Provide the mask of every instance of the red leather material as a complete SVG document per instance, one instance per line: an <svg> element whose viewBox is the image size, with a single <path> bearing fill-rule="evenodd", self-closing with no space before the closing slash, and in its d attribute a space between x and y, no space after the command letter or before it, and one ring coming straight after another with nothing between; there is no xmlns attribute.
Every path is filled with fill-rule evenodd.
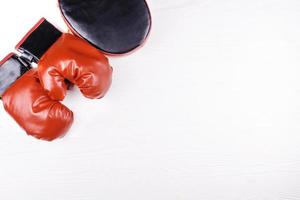
<svg viewBox="0 0 300 200"><path fill-rule="evenodd" d="M67 86L65 79L78 86L84 96L91 99L102 98L108 90L112 81L112 68L109 64L108 59L97 49L82 39L73 35L68 33L64 33L41 58L38 64L39 77L44 88L52 99L57 100L63 100L66 94Z"/></svg>
<svg viewBox="0 0 300 200"><path fill-rule="evenodd" d="M51 100L42 87L39 80L37 71L36 69L32 69L27 72L14 83L6 90L2 96L2 99L5 109L14 119L28 134L37 138L50 141L63 136L69 129L72 124L73 120L73 113L66 107L58 101Z"/></svg>

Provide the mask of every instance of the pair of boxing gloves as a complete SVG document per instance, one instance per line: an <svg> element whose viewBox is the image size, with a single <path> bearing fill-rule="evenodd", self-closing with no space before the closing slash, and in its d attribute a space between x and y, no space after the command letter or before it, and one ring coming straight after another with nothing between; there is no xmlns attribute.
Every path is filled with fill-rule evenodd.
<svg viewBox="0 0 300 200"><path fill-rule="evenodd" d="M29 32L15 48L19 51L19 55L12 53L10 54L0 62L0 96L3 102L4 107L8 114L24 129L27 134L37 138L49 141L64 136L71 126L73 121L73 112L60 102L65 98L67 89L69 84L73 84L79 87L82 94L86 97L92 99L102 98L110 87L112 79L112 69L107 58L97 49L85 40L79 37L69 33L62 33L46 20L42 18ZM37 68L31 68L33 62L37 63Z"/></svg>

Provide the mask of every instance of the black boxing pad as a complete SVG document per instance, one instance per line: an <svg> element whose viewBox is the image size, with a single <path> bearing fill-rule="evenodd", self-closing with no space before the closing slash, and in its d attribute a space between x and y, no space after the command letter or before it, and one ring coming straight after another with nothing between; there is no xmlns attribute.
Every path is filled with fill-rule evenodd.
<svg viewBox="0 0 300 200"><path fill-rule="evenodd" d="M141 46L145 41L151 29L151 17L149 8L145 0L58 0L60 9L67 24L72 31L79 36L85 39L90 43L105 53L110 54L122 54L127 53Z"/></svg>

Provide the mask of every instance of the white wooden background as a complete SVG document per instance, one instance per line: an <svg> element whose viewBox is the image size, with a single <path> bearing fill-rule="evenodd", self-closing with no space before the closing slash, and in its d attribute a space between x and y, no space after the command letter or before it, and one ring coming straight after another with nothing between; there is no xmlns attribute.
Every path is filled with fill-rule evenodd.
<svg viewBox="0 0 300 200"><path fill-rule="evenodd" d="M70 91L64 103L72 109L76 115L73 128L64 139L51 143L39 141L27 136L5 112L0 105L0 199L11 200L188 200L300 200L300 0L148 0L153 14L153 28L151 36L146 46L131 56L111 59L114 70L114 82L110 92L104 100L92 101L83 98L77 90ZM4 56L11 51L16 43L40 17L45 16L52 22L66 29L58 11L55 0L27 0L25 1L1 1L0 23L1 27L0 47L0 56Z"/></svg>

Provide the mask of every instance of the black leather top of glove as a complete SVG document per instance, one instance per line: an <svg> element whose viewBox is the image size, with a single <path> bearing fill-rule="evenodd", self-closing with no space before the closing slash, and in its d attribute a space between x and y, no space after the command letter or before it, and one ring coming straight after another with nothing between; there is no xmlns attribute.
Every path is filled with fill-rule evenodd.
<svg viewBox="0 0 300 200"><path fill-rule="evenodd" d="M122 54L127 53L142 45L150 32L151 24L151 15L147 3L143 0L65 0L59 0L59 3L62 14L71 29L77 34L85 39L99 49L110 54Z"/></svg>

